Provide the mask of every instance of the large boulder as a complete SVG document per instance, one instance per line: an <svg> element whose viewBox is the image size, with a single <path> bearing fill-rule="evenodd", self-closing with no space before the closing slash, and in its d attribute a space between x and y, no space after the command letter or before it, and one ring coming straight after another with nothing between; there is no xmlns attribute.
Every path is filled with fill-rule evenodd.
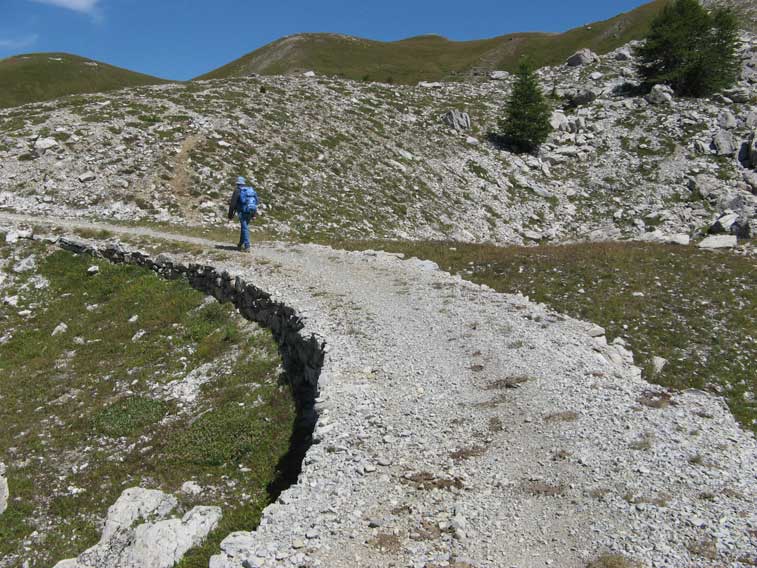
<svg viewBox="0 0 757 568"><path fill-rule="evenodd" d="M733 137L731 133L725 130L721 130L713 137L712 146L718 156L731 156L735 155L737 148Z"/></svg>
<svg viewBox="0 0 757 568"><path fill-rule="evenodd" d="M116 566L120 568L170 568L177 564L188 550L202 544L209 533L217 527L222 515L220 507L195 507L181 518L166 518L177 505L175 498L160 491L137 488L126 489L109 511L100 542L75 558L59 562L54 568L100 568L106 566Z"/></svg>
<svg viewBox="0 0 757 568"><path fill-rule="evenodd" d="M668 85L658 84L653 86L649 94L645 95L645 100L651 104L655 105L668 104L673 101L673 91Z"/></svg>
<svg viewBox="0 0 757 568"><path fill-rule="evenodd" d="M456 130L471 130L471 121L468 114L457 110L451 110L443 115L443 120L447 125Z"/></svg>
<svg viewBox="0 0 757 568"><path fill-rule="evenodd" d="M698 247L704 249L709 249L732 248L738 245L738 241L736 236L728 235L720 235L716 236L711 236L706 238L698 244Z"/></svg>
<svg viewBox="0 0 757 568"><path fill-rule="evenodd" d="M599 57L593 52L589 48L584 48L573 54L566 62L567 65L571 67L580 66L592 63L598 61Z"/></svg>

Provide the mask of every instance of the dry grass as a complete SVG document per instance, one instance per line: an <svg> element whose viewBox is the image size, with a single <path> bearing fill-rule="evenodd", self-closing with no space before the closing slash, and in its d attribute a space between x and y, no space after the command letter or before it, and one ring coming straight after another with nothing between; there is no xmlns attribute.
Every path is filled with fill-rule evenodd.
<svg viewBox="0 0 757 568"><path fill-rule="evenodd" d="M496 380L485 387L488 390L493 390L514 389L518 388L523 384L529 381L529 377L523 376L511 376Z"/></svg>
<svg viewBox="0 0 757 568"><path fill-rule="evenodd" d="M526 482L523 486L524 491L529 494L535 496L539 496L554 497L563 495L565 491L564 486L560 484L556 485L546 482L538 480Z"/></svg>
<svg viewBox="0 0 757 568"><path fill-rule="evenodd" d="M579 416L576 412L572 411L561 411L563 412L550 413L544 417L544 421L548 423L557 422L569 422L576 421Z"/></svg>
<svg viewBox="0 0 757 568"><path fill-rule="evenodd" d="M616 554L605 554L589 563L586 568L641 568L641 564L625 556Z"/></svg>
<svg viewBox="0 0 757 568"><path fill-rule="evenodd" d="M663 409L675 404L671 394L660 390L660 392L647 390L643 392L641 396L637 400L641 405L655 409Z"/></svg>
<svg viewBox="0 0 757 568"><path fill-rule="evenodd" d="M413 484L417 489L424 490L429 490L438 489L442 490L463 489L464 485L461 479L456 477L451 479L438 478L433 474L429 472L421 472L408 475L402 478L402 482Z"/></svg>
<svg viewBox="0 0 757 568"><path fill-rule="evenodd" d="M486 447L465 447L452 452L449 454L452 459L458 462L467 460L476 457L480 457L486 453Z"/></svg>

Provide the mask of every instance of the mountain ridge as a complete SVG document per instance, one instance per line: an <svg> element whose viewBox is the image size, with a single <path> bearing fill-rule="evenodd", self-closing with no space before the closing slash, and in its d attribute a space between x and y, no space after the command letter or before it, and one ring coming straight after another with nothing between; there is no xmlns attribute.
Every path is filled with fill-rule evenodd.
<svg viewBox="0 0 757 568"><path fill-rule="evenodd" d="M667 0L654 0L635 9L602 21L590 23L561 33L547 32L519 32L488 38L465 41L457 41L435 34L426 34L389 42L332 33L304 33L285 36L208 73L198 76L195 80L228 78L253 74L277 75L311 71L321 74L357 80L369 80L410 84L425 81L472 79L493 70L514 71L525 54L536 67L558 64L580 48L587 47L600 53L607 53L632 40L642 38L651 21Z"/></svg>

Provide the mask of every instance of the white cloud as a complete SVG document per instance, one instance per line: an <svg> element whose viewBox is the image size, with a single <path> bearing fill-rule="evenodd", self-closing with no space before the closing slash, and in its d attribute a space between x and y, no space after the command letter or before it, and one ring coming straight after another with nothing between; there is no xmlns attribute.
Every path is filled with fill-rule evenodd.
<svg viewBox="0 0 757 568"><path fill-rule="evenodd" d="M37 33L23 37L14 39L0 39L0 49L7 50L12 50L23 49L31 46L36 43L39 37Z"/></svg>
<svg viewBox="0 0 757 568"><path fill-rule="evenodd" d="M47 4L61 7L84 13L92 13L97 7L99 0L31 0L40 3Z"/></svg>

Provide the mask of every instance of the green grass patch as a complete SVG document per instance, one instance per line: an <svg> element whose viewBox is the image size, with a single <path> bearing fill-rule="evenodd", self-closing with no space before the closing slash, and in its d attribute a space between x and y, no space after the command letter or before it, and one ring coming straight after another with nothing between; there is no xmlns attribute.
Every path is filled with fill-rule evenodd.
<svg viewBox="0 0 757 568"><path fill-rule="evenodd" d="M93 420L97 432L113 437L126 437L141 433L145 427L153 425L166 416L167 408L166 402L142 397L130 397L109 406L98 413Z"/></svg>
<svg viewBox="0 0 757 568"><path fill-rule="evenodd" d="M185 481L194 480L210 490L190 500L182 496L182 506L219 505L225 517L209 542L217 544L232 531L253 529L269 499L267 487L277 476L277 464L287 451L296 412L292 395L281 374L278 348L271 334L244 320L229 306L210 300L181 280L164 281L148 270L70 254L38 243L22 243L13 248L1 243L0 256L12 264L33 254L38 268L12 277L0 294L18 297L18 306L0 305L0 336L11 336L0 347L0 458L7 466L12 499L8 510L0 518L0 556L12 564L27 561L29 568L46 567L78 554L98 541L103 516L125 488L139 485L176 493ZM202 372L206 378L192 404L166 398L164 386L193 372ZM207 566L211 545L193 551L186 566ZM59 322L68 324L65 332L52 335ZM87 274L92 264L99 266L98 274Z"/></svg>

